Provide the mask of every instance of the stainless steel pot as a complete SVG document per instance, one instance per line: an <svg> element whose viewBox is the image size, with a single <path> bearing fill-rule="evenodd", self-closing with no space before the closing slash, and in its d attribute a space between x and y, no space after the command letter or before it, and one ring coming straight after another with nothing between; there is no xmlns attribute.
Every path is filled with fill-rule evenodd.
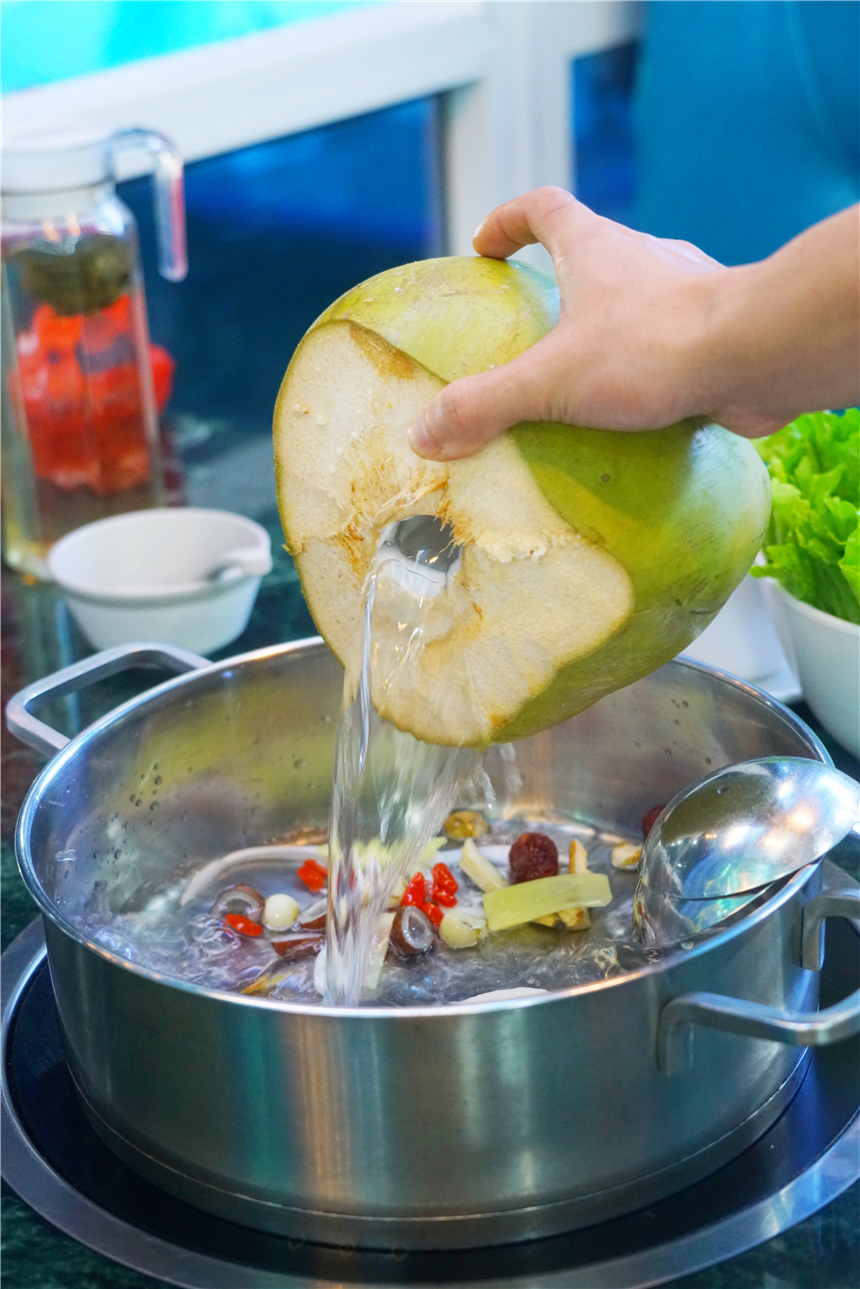
<svg viewBox="0 0 860 1289"><path fill-rule="evenodd" d="M327 818L334 733L343 673L321 642L310 640L213 665L177 650L148 645L107 651L22 692L9 706L9 726L26 742L57 754L33 785L20 816L17 844L22 874L45 916L49 960L69 1063L86 1113L103 1139L136 1170L193 1204L242 1223L326 1242L383 1247L462 1247L549 1234L632 1209L689 1184L739 1152L774 1121L803 1077L804 1045L832 1042L860 1029L858 995L816 1013L821 919L858 910L857 891L820 892L820 867L804 869L740 922L677 957L628 975L547 997L429 1009L337 1011L203 991L135 966L85 939L71 919L98 887L102 899L119 912L195 864ZM561 726L518 744L522 808L566 810L603 825L635 829L644 810L721 764L772 754L829 759L818 741L792 713L746 684L696 664L673 662ZM186 672L102 718L70 743L31 715L31 707L141 662Z"/></svg>

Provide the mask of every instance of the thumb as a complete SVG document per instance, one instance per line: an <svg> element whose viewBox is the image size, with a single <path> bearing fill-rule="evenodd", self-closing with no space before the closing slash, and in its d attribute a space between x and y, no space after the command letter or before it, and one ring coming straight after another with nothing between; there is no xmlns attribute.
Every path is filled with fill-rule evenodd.
<svg viewBox="0 0 860 1289"><path fill-rule="evenodd" d="M520 421L553 419L547 392L553 387L547 371L550 354L545 348L548 336L524 354L497 369L459 379L446 386L431 402L409 430L410 445L417 456L441 461L454 460L472 455L490 441Z"/></svg>

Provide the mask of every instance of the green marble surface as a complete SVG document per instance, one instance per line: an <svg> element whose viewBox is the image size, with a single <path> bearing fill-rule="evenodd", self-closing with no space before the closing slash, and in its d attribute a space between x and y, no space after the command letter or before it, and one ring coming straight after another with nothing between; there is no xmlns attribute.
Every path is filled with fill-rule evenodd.
<svg viewBox="0 0 860 1289"><path fill-rule="evenodd" d="M817 1214L757 1248L720 1265L673 1282L674 1289L853 1289L860 1286L860 1187L854 1187ZM163 1283L98 1255L49 1225L4 1185L2 1201L3 1237L2 1289L143 1289ZM90 652L51 588L25 584L3 569L3 702L18 688ZM315 633L299 588L292 562L282 549L277 516L272 506L250 513L272 531L275 554L274 571L265 581L246 632L217 658ZM12 848L14 821L27 787L38 770L41 759L9 738L4 731L2 807L2 941L3 949L35 915L35 908L18 875ZM133 692L133 686L145 687L147 680L124 678L105 684L78 703L60 705L53 717L56 726L71 734ZM831 744L838 765L856 774L856 762ZM225 466L217 460L207 466L209 477L224 477ZM206 504L206 497L191 497L195 504ZM243 509L237 496L232 508Z"/></svg>

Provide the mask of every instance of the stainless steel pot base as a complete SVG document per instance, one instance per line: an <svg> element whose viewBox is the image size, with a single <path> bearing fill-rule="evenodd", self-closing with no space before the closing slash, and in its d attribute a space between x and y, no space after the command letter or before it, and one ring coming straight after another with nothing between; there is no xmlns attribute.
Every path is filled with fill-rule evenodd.
<svg viewBox="0 0 860 1289"><path fill-rule="evenodd" d="M167 1195L127 1167L101 1142L81 1112L63 1056L39 923L33 923L3 955L3 1176L22 1198L47 1219L84 1244L135 1269L187 1289L324 1289L347 1285L402 1286L441 1284L504 1289L621 1289L660 1284L735 1255L789 1228L837 1197L860 1176L860 1094L856 1080L860 1039L813 1050L802 1086L779 1119L740 1156L682 1192L626 1216L552 1238L489 1249L429 1253L366 1252L307 1243L257 1231L212 1216ZM827 951L822 978L822 1005L844 996L855 986L860 964L860 937L849 923L835 920L827 926Z"/></svg>
<svg viewBox="0 0 860 1289"><path fill-rule="evenodd" d="M773 1124L799 1090L807 1070L809 1052L803 1052L790 1076L756 1112L712 1144L668 1167L623 1185L552 1203L493 1212L459 1214L431 1222L423 1217L410 1220L399 1217L389 1219L351 1213L336 1214L258 1201L203 1182L169 1167L128 1142L96 1113L72 1080L83 1115L113 1154L167 1194L234 1223L281 1236L326 1245L336 1245L346 1241L362 1250L383 1250L396 1247L412 1250L465 1250L537 1240L588 1227L653 1204L708 1176L759 1138Z"/></svg>

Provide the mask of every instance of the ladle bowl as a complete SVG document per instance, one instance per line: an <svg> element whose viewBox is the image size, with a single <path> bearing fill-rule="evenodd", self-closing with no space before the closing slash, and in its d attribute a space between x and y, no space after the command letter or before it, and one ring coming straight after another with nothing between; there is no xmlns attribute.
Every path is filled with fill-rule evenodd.
<svg viewBox="0 0 860 1289"><path fill-rule="evenodd" d="M640 871L641 885L676 900L720 900L757 891L820 859L859 825L860 813L860 784L831 766L805 758L771 757L728 766L681 791L669 802L653 826L646 841Z"/></svg>

